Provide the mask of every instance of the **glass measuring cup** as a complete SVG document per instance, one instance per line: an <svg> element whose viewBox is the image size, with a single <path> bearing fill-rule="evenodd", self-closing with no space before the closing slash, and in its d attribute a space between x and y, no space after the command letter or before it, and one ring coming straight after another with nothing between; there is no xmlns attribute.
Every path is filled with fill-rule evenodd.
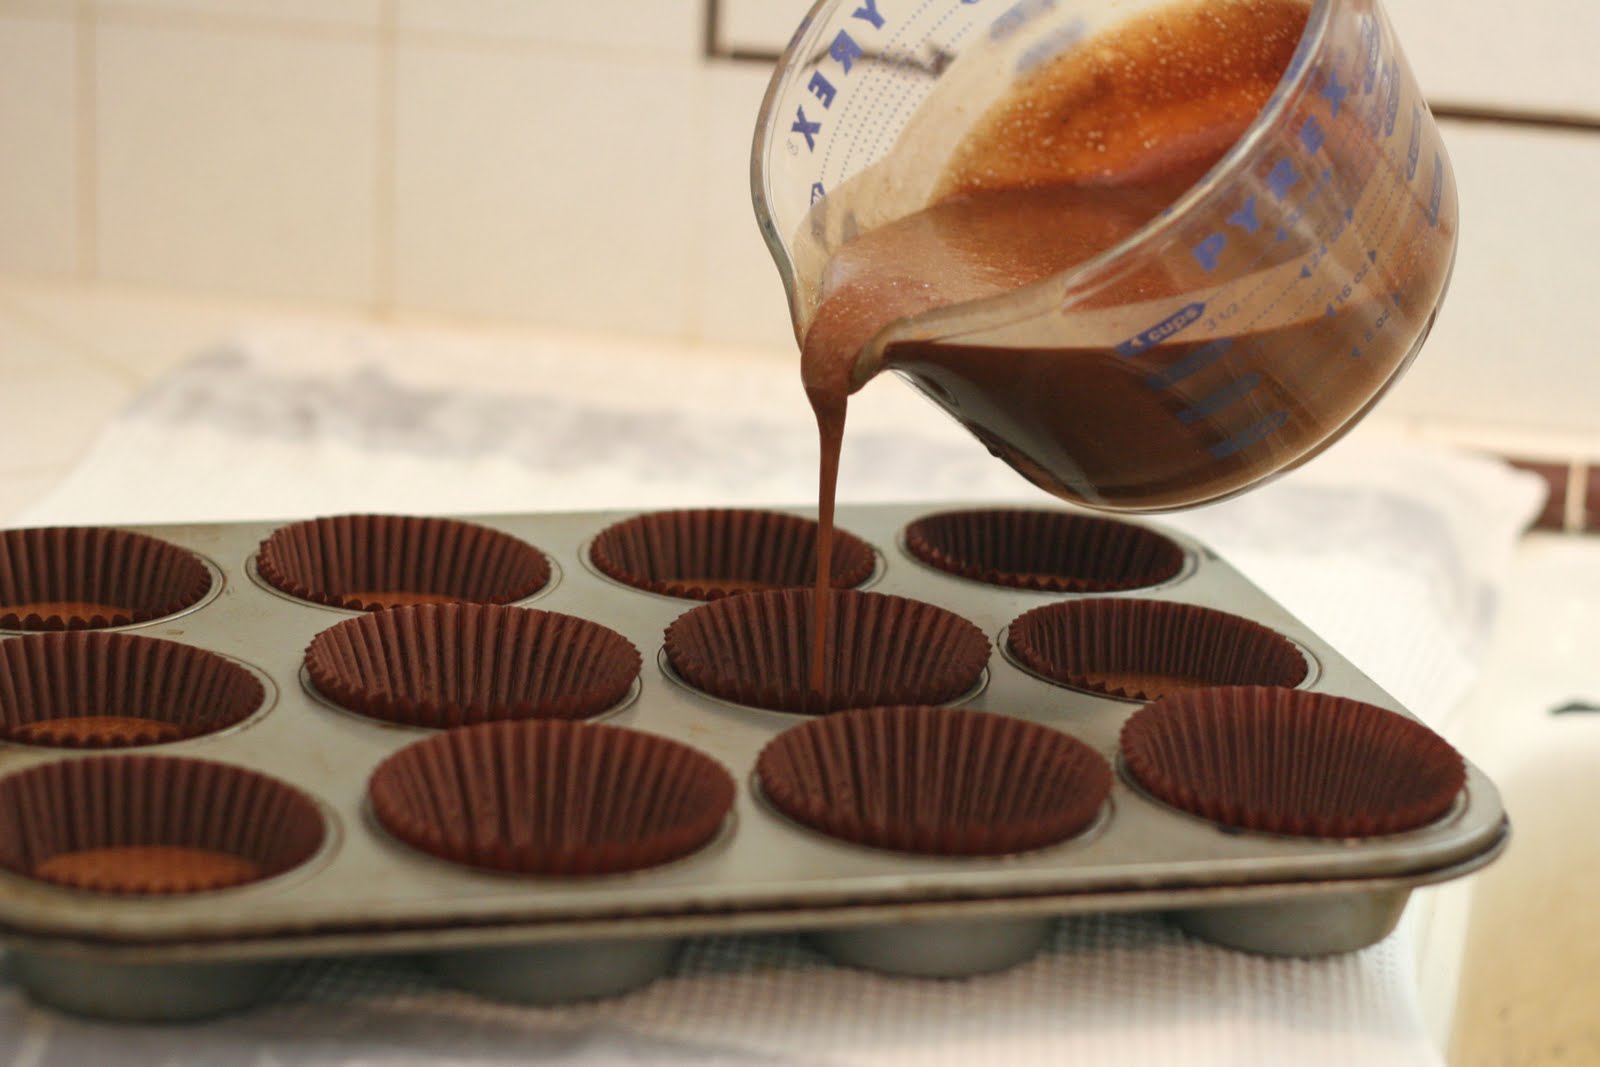
<svg viewBox="0 0 1600 1067"><path fill-rule="evenodd" d="M1096 195L1128 224L1080 261L998 289L929 286L917 263L899 265L881 291L852 293L856 304L877 302L871 330L853 344L852 389L886 368L902 374L1037 485L1064 498L1111 510L1157 510L1223 498L1312 457L1359 420L1416 354L1442 301L1455 251L1457 202L1452 172L1436 128L1383 13L1373 0L1303 2L1291 56L1259 112L1191 174L1174 167L1168 185L1146 181L1137 144L1106 166L1049 178L1091 190L1088 217ZM1038 182L1037 175L1003 173L988 186L951 180L975 173L970 148L991 110L1049 67L1101 49L1108 35L1142 33L1170 6L1163 0L947 0L889 5L888 0L822 0L802 25L779 63L758 120L751 169L756 213L786 286L797 335L805 341L838 293L861 274L861 250L898 227L940 231L939 212L974 192ZM903 259L963 261L974 250L940 237L931 245L898 245ZM1010 232L1024 234L1059 225L1076 234L1087 222L1049 214L1049 206ZM1235 9L1296 0L1214 0L1212 7ZM1135 218L1122 194L1136 185L1147 202ZM1238 37L1211 42L1220 55Z"/></svg>

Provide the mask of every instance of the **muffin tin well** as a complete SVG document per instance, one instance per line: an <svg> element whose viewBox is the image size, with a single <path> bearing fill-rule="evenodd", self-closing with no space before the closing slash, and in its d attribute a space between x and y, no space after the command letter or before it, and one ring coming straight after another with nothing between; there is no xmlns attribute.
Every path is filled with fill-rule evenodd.
<svg viewBox="0 0 1600 1067"><path fill-rule="evenodd" d="M1165 911L1184 928L1224 945L1275 954L1312 955L1358 948L1388 933L1413 887L1458 876L1491 861L1509 830L1495 787L1470 763L1447 811L1403 832L1336 838L1241 829L1193 812L1133 775L1118 738L1140 702L1057 683L1026 667L1007 646L1007 629L1031 610L1095 600L1152 602L1226 613L1281 638L1307 666L1293 694L1375 707L1414 722L1392 698L1204 546L1148 523L1098 519L1089 529L1109 542L1162 545L1161 578L1109 591L1024 588L926 564L907 545L908 526L949 506L842 506L838 521L875 551L870 598L905 598L960 618L990 646L975 662L985 680L956 694L949 706L1023 721L1026 731L937 729L928 743L1012 744L1038 730L1064 753L1037 765L1086 767L1090 788L1109 787L1086 828L1076 812L1057 836L1029 837L1002 855L904 851L919 830L850 842L836 832L861 813L827 810L816 790L789 815L761 788L757 757L787 731L810 728L831 745L829 720L740 704L740 694L714 696L672 676L665 634L693 612L723 612L744 594L704 603L623 585L585 559L598 534L638 516L635 511L474 517L475 536L516 558L543 560L500 589L510 607L414 605L371 612L286 596L261 580L260 547L291 522L157 527L130 531L205 562L210 585L183 613L116 627L99 638L165 642L258 679L221 728L103 752L0 739L0 934L17 980L39 1001L95 1016L152 1020L187 1018L247 1006L283 964L311 956L363 952L414 953L448 981L495 996L544 1002L618 993L668 970L683 937L752 931L810 931L836 960L898 974L968 975L1026 959L1056 915L1103 910ZM219 767L285 788L289 846L217 876L235 884L160 895L80 888L44 878L16 815L23 788L92 793L88 763L138 799L132 778L169 759L180 768ZM534 664L599 642L608 677L578 704L517 689L492 665ZM527 792L585 800L589 828L643 864L584 856L547 864L538 858L574 826L548 827ZM54 851L179 847L243 855L221 802L208 805L216 823L173 841L122 834ZM422 636L452 656L450 669L390 687L386 661L415 654ZM32 663L30 643L76 635L13 633L0 638L0 665ZM322 684L350 683L343 696L319 692L305 658L314 642L329 652ZM931 792L950 825L965 825L960 788ZM1206 667L1136 663L1130 671L1187 676ZM999 810L1029 810L1026 795L1006 796ZM544 638L576 626L579 640L553 645ZM497 760L492 775L472 775L473 760ZM613 765L597 754L613 747L632 754ZM103 702L103 716L141 714ZM905 774L890 750L883 773ZM478 838L457 832L476 813ZM557 775L578 762L590 778ZM1137 531L1111 538L1106 521ZM966 769L942 756L924 766ZM390 785L368 790L381 766ZM981 788L1010 788L992 773ZM1018 774L1034 764L1005 757Z"/></svg>

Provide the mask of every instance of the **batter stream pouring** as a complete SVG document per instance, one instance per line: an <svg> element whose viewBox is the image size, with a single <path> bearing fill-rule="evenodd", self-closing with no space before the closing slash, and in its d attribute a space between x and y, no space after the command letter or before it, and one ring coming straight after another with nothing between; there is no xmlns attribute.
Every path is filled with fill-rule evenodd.
<svg viewBox="0 0 1600 1067"><path fill-rule="evenodd" d="M757 127L752 177L757 214L785 281L821 440L819 575L826 575L838 455L849 394L884 369L896 369L1037 486L1068 500L1113 511L1167 510L1227 497L1310 458L1348 429L1398 375L1420 347L1444 294L1455 245L1457 197L1438 131L1373 0L1213 0L1175 4L1105 0L822 0L794 38L772 81ZM822 688L826 585L818 584L816 687Z"/></svg>

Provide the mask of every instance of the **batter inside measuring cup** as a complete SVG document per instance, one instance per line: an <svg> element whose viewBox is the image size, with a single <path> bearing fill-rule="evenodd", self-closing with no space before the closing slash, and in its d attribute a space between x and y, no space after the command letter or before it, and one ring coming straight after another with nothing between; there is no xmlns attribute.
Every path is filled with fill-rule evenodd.
<svg viewBox="0 0 1600 1067"><path fill-rule="evenodd" d="M1283 77L1305 29L1310 7L1299 0L1223 0L1169 7L1135 18L1040 67L994 105L953 152L930 206L856 237L835 251L823 273L818 306L802 340L802 378L821 436L819 518L824 531L818 573L826 574L839 456L851 381L862 350L884 326L922 312L1008 293L1064 272L1133 236L1193 186L1244 134ZM1028 479L1064 499L1124 510L1173 508L1225 496L1311 453L1359 414L1412 352L1419 330L1394 329L1371 340L1386 311L1370 296L1393 294L1394 311L1425 321L1448 274L1448 244L1419 237L1390 242L1370 289L1341 305L1242 326L1235 336L1158 344L1135 361L1106 344L1076 346L1064 327L1062 344L1044 348L1000 348L947 341L902 342L885 348L883 364L904 373ZM1114 307L1196 292L1214 283L1197 257L1168 256L1143 262L1094 293L1084 307ZM823 678L825 604L818 604L813 681ZM1334 129L1326 142L1330 155L1344 144ZM1409 202L1402 209L1420 217L1425 207Z"/></svg>

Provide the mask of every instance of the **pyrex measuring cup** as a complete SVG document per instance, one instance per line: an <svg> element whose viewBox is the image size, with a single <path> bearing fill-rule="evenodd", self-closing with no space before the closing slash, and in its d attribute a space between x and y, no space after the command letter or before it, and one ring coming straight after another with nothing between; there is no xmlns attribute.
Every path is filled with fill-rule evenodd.
<svg viewBox="0 0 1600 1067"><path fill-rule="evenodd" d="M851 382L856 389L885 367L901 373L1037 485L1065 498L1116 511L1180 507L1225 497L1310 458L1357 421L1414 357L1438 311L1454 256L1457 203L1452 171L1432 118L1375 0L1305 0L1310 10L1281 80L1239 139L1136 229L1083 262L999 295L940 303L893 317L860 349ZM1046 66L1163 7L1161 0L821 0L797 32L778 66L758 120L751 170L756 213L786 286L797 335L804 339L840 272L835 255L863 236L920 212L948 192L951 163L990 107ZM1082 180L1114 190L1119 179L1112 173Z"/></svg>

